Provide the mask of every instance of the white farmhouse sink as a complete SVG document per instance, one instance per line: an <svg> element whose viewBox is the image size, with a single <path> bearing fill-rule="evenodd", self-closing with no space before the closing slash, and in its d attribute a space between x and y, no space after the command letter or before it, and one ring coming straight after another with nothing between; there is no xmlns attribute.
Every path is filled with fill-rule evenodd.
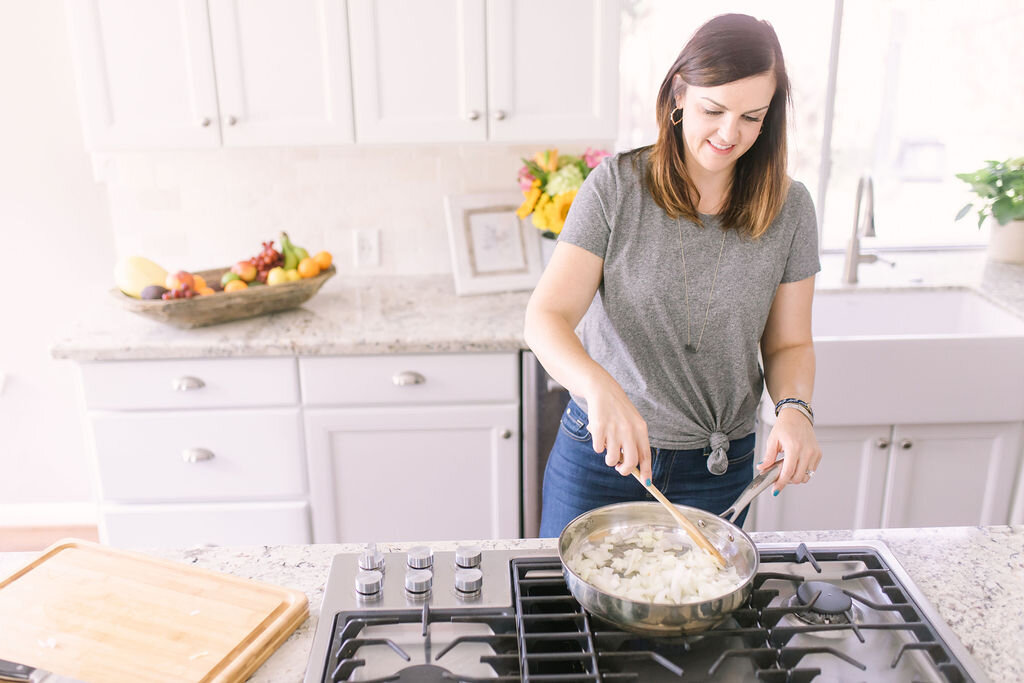
<svg viewBox="0 0 1024 683"><path fill-rule="evenodd" d="M1024 420L1024 321L968 289L935 290L843 291L818 290L815 295L812 322L817 363L814 405L819 424L878 424Z"/></svg>
<svg viewBox="0 0 1024 683"><path fill-rule="evenodd" d="M941 290L874 291L853 292L824 290L816 293L813 310L813 333L816 338L835 337L939 337L946 336L987 337L1024 336L1024 321L967 289L945 289Z"/></svg>

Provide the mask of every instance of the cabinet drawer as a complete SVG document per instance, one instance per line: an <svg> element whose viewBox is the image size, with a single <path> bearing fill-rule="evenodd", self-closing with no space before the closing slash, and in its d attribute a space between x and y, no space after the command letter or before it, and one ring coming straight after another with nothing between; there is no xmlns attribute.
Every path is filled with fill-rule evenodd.
<svg viewBox="0 0 1024 683"><path fill-rule="evenodd" d="M311 542L308 502L303 501L251 503L171 505L107 505L102 510L101 532L102 542L121 547L184 547L202 545L258 545L307 544Z"/></svg>
<svg viewBox="0 0 1024 683"><path fill-rule="evenodd" d="M443 354L360 356L298 359L304 404L312 405L413 404L467 402L499 402L518 401L518 353L490 354Z"/></svg>
<svg viewBox="0 0 1024 683"><path fill-rule="evenodd" d="M170 501L215 501L300 496L305 494L300 418L298 409L263 409L242 411L204 411L126 414L122 413L95 413L91 419L103 499L109 501L165 502Z"/></svg>
<svg viewBox="0 0 1024 683"><path fill-rule="evenodd" d="M95 410L130 410L190 408L292 405L298 403L298 389L295 358L234 358L230 359L215 359L93 362L80 364L86 407Z"/></svg>

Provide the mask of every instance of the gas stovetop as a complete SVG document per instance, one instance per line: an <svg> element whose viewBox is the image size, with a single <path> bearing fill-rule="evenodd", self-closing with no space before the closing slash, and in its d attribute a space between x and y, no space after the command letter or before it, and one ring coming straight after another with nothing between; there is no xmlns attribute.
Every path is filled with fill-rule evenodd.
<svg viewBox="0 0 1024 683"><path fill-rule="evenodd" d="M304 683L335 681L465 682L488 681L639 681L756 681L800 683L807 681L892 683L923 682L952 683L988 681L977 664L926 600L886 546L878 541L849 542L758 545L760 565L750 598L721 625L696 637L654 638L627 633L585 612L568 591L557 554L551 550L481 550L474 546L461 546L454 552L433 552L425 545L403 553L380 553L372 546L362 553L337 554L332 562Z"/></svg>

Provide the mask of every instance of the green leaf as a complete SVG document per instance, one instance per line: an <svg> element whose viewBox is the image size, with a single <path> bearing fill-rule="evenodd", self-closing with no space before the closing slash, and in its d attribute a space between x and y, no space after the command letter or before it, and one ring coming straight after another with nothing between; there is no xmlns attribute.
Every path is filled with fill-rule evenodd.
<svg viewBox="0 0 1024 683"><path fill-rule="evenodd" d="M1000 225L1005 225L1012 220L1015 212L1012 199L1005 197L1000 197L992 204L992 213Z"/></svg>
<svg viewBox="0 0 1024 683"><path fill-rule="evenodd" d="M963 218L970 210L973 206L973 203L968 203L958 211L956 215L955 220L959 220Z"/></svg>

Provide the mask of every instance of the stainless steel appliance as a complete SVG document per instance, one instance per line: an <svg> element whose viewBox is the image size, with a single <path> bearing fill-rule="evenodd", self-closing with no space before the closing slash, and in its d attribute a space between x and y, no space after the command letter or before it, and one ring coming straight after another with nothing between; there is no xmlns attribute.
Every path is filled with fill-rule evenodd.
<svg viewBox="0 0 1024 683"><path fill-rule="evenodd" d="M559 559L552 550L486 550L466 545L453 552L433 552L426 545L404 553L379 553L372 547L362 553L338 554L332 562L304 683L332 681L635 681L646 683L664 681L871 682L876 683L918 681L954 683L989 680L883 543L866 541L758 545L760 564L749 599L720 626L693 637L647 637L622 631L583 611L567 589Z"/></svg>
<svg viewBox="0 0 1024 683"><path fill-rule="evenodd" d="M558 430L562 413L566 407L570 398L568 391L547 374L531 351L522 351L522 374L521 382L522 400L522 483L521 487L522 535L526 538L538 537L540 524L541 497L544 469Z"/></svg>

